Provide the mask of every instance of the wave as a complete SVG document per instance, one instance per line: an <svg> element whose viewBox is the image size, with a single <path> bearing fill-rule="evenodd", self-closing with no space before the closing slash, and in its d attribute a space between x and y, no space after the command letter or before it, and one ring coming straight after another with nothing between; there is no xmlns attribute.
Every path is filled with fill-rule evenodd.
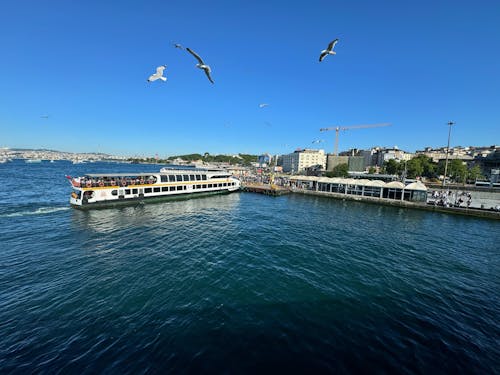
<svg viewBox="0 0 500 375"><path fill-rule="evenodd" d="M50 214L56 212L69 210L71 208L69 207L40 207L35 210L25 211L20 211L9 213L4 214L0 214L0 217L18 217L34 215L41 215Z"/></svg>

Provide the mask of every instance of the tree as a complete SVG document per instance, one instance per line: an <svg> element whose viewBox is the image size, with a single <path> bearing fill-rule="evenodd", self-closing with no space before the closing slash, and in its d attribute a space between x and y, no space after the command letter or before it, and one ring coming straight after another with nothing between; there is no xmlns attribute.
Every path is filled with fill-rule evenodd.
<svg viewBox="0 0 500 375"><path fill-rule="evenodd" d="M348 165L347 163L343 163L336 166L335 166L331 172L327 172L326 175L328 177L347 177L348 175Z"/></svg>
<svg viewBox="0 0 500 375"><path fill-rule="evenodd" d="M475 182L478 179L483 179L484 177L482 174L481 167L480 169L479 165L474 165L473 167L468 170L468 180Z"/></svg>
<svg viewBox="0 0 500 375"><path fill-rule="evenodd" d="M376 168L372 166L370 166L368 170L368 173L371 174L375 174L376 172Z"/></svg>
<svg viewBox="0 0 500 375"><path fill-rule="evenodd" d="M399 162L393 159L391 159L385 162L384 161L385 172L388 174L397 174L399 169Z"/></svg>
<svg viewBox="0 0 500 375"><path fill-rule="evenodd" d="M407 177L410 178L415 178L419 176L422 176L424 169L423 165L422 164L422 160L419 158L412 158L411 160L407 161L406 165L407 173Z"/></svg>
<svg viewBox="0 0 500 375"><path fill-rule="evenodd" d="M467 167L461 160L455 159L448 163L448 175L452 180L460 182L461 181L465 181L465 179L467 175Z"/></svg>

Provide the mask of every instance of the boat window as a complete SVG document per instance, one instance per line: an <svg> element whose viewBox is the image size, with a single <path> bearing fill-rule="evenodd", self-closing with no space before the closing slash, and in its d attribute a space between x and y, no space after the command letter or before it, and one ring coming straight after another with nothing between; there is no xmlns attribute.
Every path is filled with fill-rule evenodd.
<svg viewBox="0 0 500 375"><path fill-rule="evenodd" d="M202 179L203 180L207 180L207 176L205 175L201 175Z"/></svg>
<svg viewBox="0 0 500 375"><path fill-rule="evenodd" d="M202 188L207 188L207 186L208 185L204 184L203 183Z"/></svg>
<svg viewBox="0 0 500 375"><path fill-rule="evenodd" d="M226 185L227 187L227 183L223 183L224 188Z"/></svg>
<svg viewBox="0 0 500 375"><path fill-rule="evenodd" d="M132 189L132 193L135 194L139 193L138 192L138 190L139 189L136 188Z"/></svg>
<svg viewBox="0 0 500 375"><path fill-rule="evenodd" d="M152 190L155 192L160 192L161 189L158 187L156 187Z"/></svg>
<svg viewBox="0 0 500 375"><path fill-rule="evenodd" d="M131 194L131 189L125 189L125 194L128 194L126 195Z"/></svg>
<svg viewBox="0 0 500 375"><path fill-rule="evenodd" d="M227 178L227 175L215 175L210 178L214 179L223 178Z"/></svg>
<svg viewBox="0 0 500 375"><path fill-rule="evenodd" d="M190 181L195 181L195 176L193 175L188 176L190 177Z"/></svg>
<svg viewBox="0 0 500 375"><path fill-rule="evenodd" d="M212 188L212 184L208 184L208 188Z"/></svg>
<svg viewBox="0 0 500 375"><path fill-rule="evenodd" d="M201 176L200 175L196 175L196 179L197 181L201 180Z"/></svg>
<svg viewBox="0 0 500 375"><path fill-rule="evenodd" d="M183 175L183 180L185 181L189 181L189 175Z"/></svg>
<svg viewBox="0 0 500 375"><path fill-rule="evenodd" d="M176 180L175 175L169 175L168 178L169 176L169 181L171 182L175 182Z"/></svg>
<svg viewBox="0 0 500 375"><path fill-rule="evenodd" d="M183 187L184 190L187 190L187 186L185 184Z"/></svg>
<svg viewBox="0 0 500 375"><path fill-rule="evenodd" d="M164 175L162 175L161 178L161 182L168 182L168 176Z"/></svg>
<svg viewBox="0 0 500 375"><path fill-rule="evenodd" d="M178 186L176 187L178 191L181 190L183 190L183 186Z"/></svg>
<svg viewBox="0 0 500 375"><path fill-rule="evenodd" d="M201 189L201 185L196 185L196 189Z"/></svg>
<svg viewBox="0 0 500 375"><path fill-rule="evenodd" d="M182 175L177 175L176 178L177 181L182 181Z"/></svg>
<svg viewBox="0 0 500 375"><path fill-rule="evenodd" d="M169 187L170 191L175 191L176 189L176 187L175 186L171 186Z"/></svg>
<svg viewBox="0 0 500 375"><path fill-rule="evenodd" d="M145 188L145 193L151 193L152 192L152 188Z"/></svg>
<svg viewBox="0 0 500 375"><path fill-rule="evenodd" d="M118 193L118 191L116 190L112 190L111 194L114 196L116 196Z"/></svg>
<svg viewBox="0 0 500 375"><path fill-rule="evenodd" d="M168 187L163 187L161 188L162 192L164 192L168 191Z"/></svg>

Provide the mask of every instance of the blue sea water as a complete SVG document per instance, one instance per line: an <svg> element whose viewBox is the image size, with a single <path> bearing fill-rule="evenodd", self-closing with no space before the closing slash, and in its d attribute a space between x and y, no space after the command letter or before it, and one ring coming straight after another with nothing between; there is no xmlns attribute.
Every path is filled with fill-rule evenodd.
<svg viewBox="0 0 500 375"><path fill-rule="evenodd" d="M296 195L273 198L249 193L242 193L138 206L83 212L69 208L70 187L64 176L113 171L156 171L160 166L99 163L73 165L67 162L32 164L17 161L0 165L0 373L113 373L244 372L281 371L285 372L456 373L496 373L500 367L500 245L500 227L497 221Z"/></svg>

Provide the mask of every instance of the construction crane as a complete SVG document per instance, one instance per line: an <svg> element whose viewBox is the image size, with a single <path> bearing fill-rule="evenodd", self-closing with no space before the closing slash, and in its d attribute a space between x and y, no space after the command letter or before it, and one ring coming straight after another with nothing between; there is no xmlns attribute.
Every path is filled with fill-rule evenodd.
<svg viewBox="0 0 500 375"><path fill-rule="evenodd" d="M338 154L338 144L339 132L342 131L346 131L352 129L369 128L382 127L389 126L392 124L388 123L380 123L376 124L368 124L349 126L342 127L340 126L324 128L321 128L320 131L330 131L335 130L335 134L334 155L337 156Z"/></svg>

